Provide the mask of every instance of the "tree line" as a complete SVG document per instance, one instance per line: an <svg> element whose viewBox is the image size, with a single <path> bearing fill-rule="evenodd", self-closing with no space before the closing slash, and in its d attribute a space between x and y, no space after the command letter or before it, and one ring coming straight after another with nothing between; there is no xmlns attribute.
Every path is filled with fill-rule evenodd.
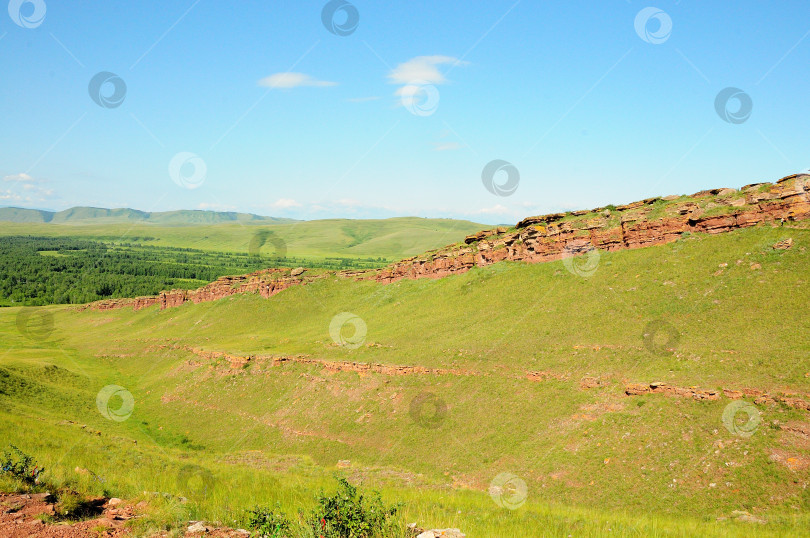
<svg viewBox="0 0 810 538"><path fill-rule="evenodd" d="M0 306L63 304L80 304L102 299L154 295L162 290L176 288L191 289L199 287L222 276L248 273L269 267L294 267L298 265L331 269L357 269L378 267L386 263L382 258L373 259L333 258L314 260L293 257L271 258L234 253L211 252L186 248L147 246L130 243L111 243L67 237L46 237L12 236L0 239Z"/></svg>

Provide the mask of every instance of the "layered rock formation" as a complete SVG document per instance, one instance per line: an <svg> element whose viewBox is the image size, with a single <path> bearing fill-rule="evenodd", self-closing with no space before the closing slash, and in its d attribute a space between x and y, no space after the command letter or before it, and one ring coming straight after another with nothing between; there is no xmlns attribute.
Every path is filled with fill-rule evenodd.
<svg viewBox="0 0 810 538"><path fill-rule="evenodd" d="M499 227L469 236L461 243L398 262L380 270L336 272L341 277L392 283L402 279L438 278L507 260L533 263L549 261L586 254L596 249L611 251L637 248L674 242L686 232L722 233L766 223L778 223L810 219L810 176L802 174L785 177L777 182L747 185L738 190L726 188L702 191L690 196L672 196L653 198L615 207L609 206L586 211L553 214L526 218L512 228ZM178 306L189 301L196 303L215 300L239 293L258 293L266 298L294 285L306 284L316 278L301 276L300 268L293 271L286 269L269 269L242 276L224 277L197 290L172 290L156 296L95 302L90 307L101 310L130 306L137 310L158 304L161 309Z"/></svg>
<svg viewBox="0 0 810 538"><path fill-rule="evenodd" d="M266 298L292 286L305 284L321 277L315 276L311 277L303 276L303 271L298 272L294 277L290 269L266 269L245 275L222 277L213 282L195 290L179 290L163 291L157 296L105 300L92 303L89 307L99 310L107 310L128 307L138 310L152 306L156 304L162 309L179 306L187 302L197 303L217 300L233 295L247 293L257 293Z"/></svg>
<svg viewBox="0 0 810 538"><path fill-rule="evenodd" d="M637 248L674 242L686 232L722 233L763 223L783 222L810 218L810 175L793 175L779 180L776 184L764 183L744 186L740 190L720 189L699 192L691 196L653 198L621 206L532 217L523 220L510 230L501 228L468 236L464 243L396 263L380 272L376 278L382 282L392 282L405 278L440 277L507 260L533 262L544 262L583 254L595 249L610 251Z"/></svg>
<svg viewBox="0 0 810 538"><path fill-rule="evenodd" d="M804 399L810 395L799 394L794 392L783 392L776 394L757 389L748 388L740 390L731 389L711 390L703 390L693 387L683 387L671 386L665 383L657 382L648 384L630 383L625 388L625 395L630 396L636 396L650 394L662 394L699 400L719 400L721 395L733 400L737 400L745 397L753 399L755 404L765 404L769 405L782 404L791 408L810 411L810 400Z"/></svg>

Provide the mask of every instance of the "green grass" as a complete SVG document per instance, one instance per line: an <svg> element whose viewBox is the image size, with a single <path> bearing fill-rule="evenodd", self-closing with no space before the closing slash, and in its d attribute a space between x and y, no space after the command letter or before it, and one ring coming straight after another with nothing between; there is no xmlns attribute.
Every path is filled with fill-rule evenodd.
<svg viewBox="0 0 810 538"><path fill-rule="evenodd" d="M772 456L810 458L810 445L783 426L808 423L808 413L778 405L759 405L761 425L749 439L732 435L721 422L728 399L701 401L657 395L625 397L625 383L659 381L683 387L810 391L810 340L807 336L809 230L764 227L715 236L695 234L671 245L602 254L596 275L586 280L568 272L561 262L541 264L503 263L438 280L403 281L388 285L334 278L286 290L268 300L249 295L164 310L94 312L51 306L55 330L45 338L27 338L16 330L17 308L0 311L0 437L37 456L55 484L75 484L84 491L149 500L155 513L140 522L139 532L198 518L240 526L246 507L279 502L290 515L312 506L318 488L331 489L338 460L351 460L351 467L339 471L364 488L380 488L387 503L402 501L406 520L432 527L459 527L470 536L691 536L810 535L809 469L791 470ZM273 365L254 359L244 368L231 369L226 360L205 360L184 350L183 345L238 355L306 355L315 359L464 370L468 375L398 375L329 371L312 364ZM486 493L492 479L506 471L527 482L527 503L514 511L499 507ZM329 322L341 312L353 312L366 323L365 345L355 349L333 345ZM127 388L134 400L133 414L121 422L106 419L95 406L100 389L112 384ZM671 353L653 354L644 346L644 330L656 319L672 325L680 335ZM429 429L412 416L412 405L425 393L435 394L443 410ZM737 509L768 520L766 526L726 520ZM774 251L770 245L789 236L796 242L789 251ZM557 375L538 383L524 379L533 370ZM600 378L602 387L582 390L580 379Z"/></svg>
<svg viewBox="0 0 810 538"><path fill-rule="evenodd" d="M489 226L462 220L405 217L377 220L354 220L340 219L307 221L278 224L258 222L228 223L209 225L156 225L146 222L66 225L62 224L0 222L0 236L27 235L50 237L74 237L120 243L124 242L167 247L190 248L212 251L248 253L251 240L260 230L270 230L285 242L288 256L312 258L343 257L378 257L395 260L419 254L427 250L440 247L488 227Z"/></svg>

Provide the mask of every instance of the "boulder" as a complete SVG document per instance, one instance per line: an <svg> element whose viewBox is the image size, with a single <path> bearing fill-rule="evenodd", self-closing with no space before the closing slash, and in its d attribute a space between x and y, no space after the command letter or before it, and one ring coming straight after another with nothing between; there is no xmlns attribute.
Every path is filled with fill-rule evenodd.
<svg viewBox="0 0 810 538"><path fill-rule="evenodd" d="M187 528L187 532L192 533L198 533L200 532L204 533L209 531L208 530L206 526L201 522L194 522Z"/></svg>
<svg viewBox="0 0 810 538"><path fill-rule="evenodd" d="M293 269L290 274L292 275L290 276L298 276L303 274L306 270L302 267L300 267Z"/></svg>
<svg viewBox="0 0 810 538"><path fill-rule="evenodd" d="M780 241L773 245L773 249L780 250L785 250L790 249L793 245L793 238L789 238L784 240Z"/></svg>

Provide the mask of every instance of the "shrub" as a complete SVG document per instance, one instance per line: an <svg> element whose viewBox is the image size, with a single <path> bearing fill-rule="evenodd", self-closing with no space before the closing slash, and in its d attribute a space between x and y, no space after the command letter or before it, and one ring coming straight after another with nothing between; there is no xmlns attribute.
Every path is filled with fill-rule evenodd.
<svg viewBox="0 0 810 538"><path fill-rule="evenodd" d="M29 485L33 485L39 482L39 475L45 470L36 464L33 457L26 454L14 445L10 445L4 452L3 458L0 462L0 468L3 472L11 475L15 478Z"/></svg>
<svg viewBox="0 0 810 538"><path fill-rule="evenodd" d="M332 538L379 538L403 535L404 528L395 516L399 509L400 504L388 506L384 504L378 492L373 492L369 495L362 494L344 478L337 476L338 488L334 495L328 496L322 492L316 497L317 505L309 514L300 513L300 520L293 522L282 512L278 503L274 509L258 506L248 511L248 525L260 538L288 538L297 537Z"/></svg>
<svg viewBox="0 0 810 538"><path fill-rule="evenodd" d="M326 538L365 538L389 535L396 523L394 517L399 509L399 505L385 506L378 491L372 492L368 497L362 494L344 478L336 477L338 481L338 490L334 495L328 496L321 492L317 498L318 506L313 511L308 519L309 528L315 536Z"/></svg>
<svg viewBox="0 0 810 538"><path fill-rule="evenodd" d="M58 501L56 505L56 515L58 520L81 520L98 517L103 511L103 507L105 502L105 498L86 498L81 494L70 489L63 488L57 493Z"/></svg>
<svg viewBox="0 0 810 538"><path fill-rule="evenodd" d="M276 504L276 509L271 509L258 506L251 510L248 510L248 526L257 532L258 536L265 538L285 538L290 536L291 528L291 524L284 513L280 509L280 505Z"/></svg>
<svg viewBox="0 0 810 538"><path fill-rule="evenodd" d="M84 506L82 497L77 493L70 491L65 491L59 495L59 501L56 507L57 514L64 518L75 518L83 512Z"/></svg>

